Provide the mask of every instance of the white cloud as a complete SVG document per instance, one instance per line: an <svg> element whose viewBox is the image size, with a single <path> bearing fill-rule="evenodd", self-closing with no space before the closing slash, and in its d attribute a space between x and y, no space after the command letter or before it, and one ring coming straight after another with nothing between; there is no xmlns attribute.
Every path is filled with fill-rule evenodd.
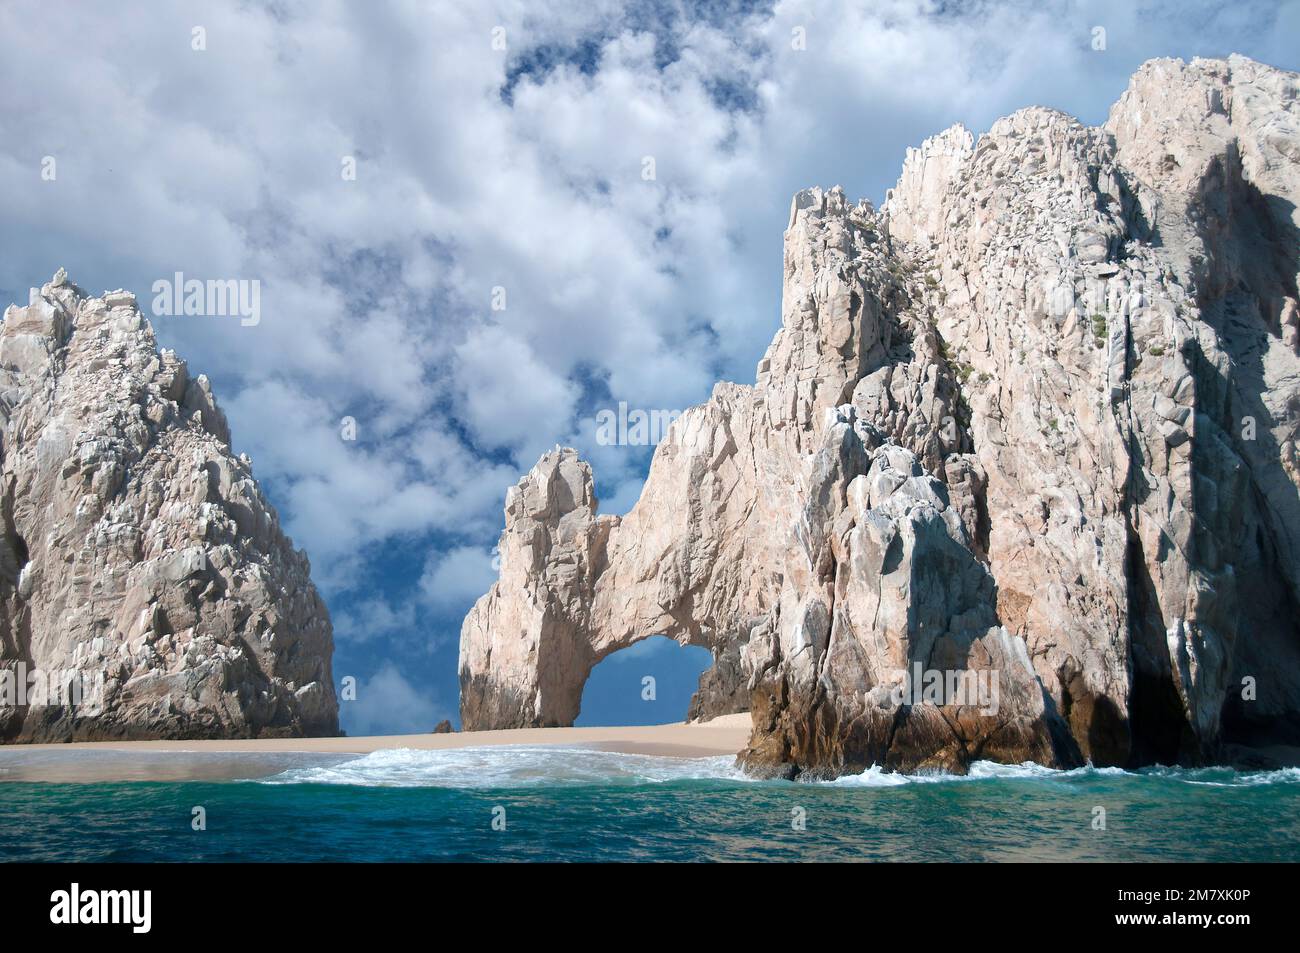
<svg viewBox="0 0 1300 953"><path fill-rule="evenodd" d="M498 576L492 551L473 546L459 546L431 556L427 562L421 581L421 590L424 597L431 604L465 611L492 586Z"/></svg>
<svg viewBox="0 0 1300 953"><path fill-rule="evenodd" d="M385 664L370 678L358 684L355 700L340 702L340 719L343 729L352 737L380 734L426 733L432 731L437 722L452 715L449 707L435 700L427 687L410 680L392 664Z"/></svg>
<svg viewBox="0 0 1300 953"><path fill-rule="evenodd" d="M472 429L480 445L488 449L526 447L530 451L524 459L530 459L555 442L554 435L564 431L575 410L577 390L564 376L540 361L527 341L501 327L487 325L475 328L457 349L455 374L459 389L457 400L462 418Z"/></svg>
<svg viewBox="0 0 1300 953"><path fill-rule="evenodd" d="M336 613L333 618L336 641L359 644L382 640L392 643L411 640L419 631L415 604L409 601L396 607L382 597L372 596L350 604L346 611Z"/></svg>
<svg viewBox="0 0 1300 953"><path fill-rule="evenodd" d="M237 445L249 447L257 476L271 478L278 490L277 502L292 513L294 541L321 559L322 571L361 548L397 536L413 537L434 531L483 532L496 524L502 489L490 490L470 473L484 474L484 467L462 443L432 422L410 432L387 433L382 417L355 410L356 440L344 440L343 415L326 400L278 380L252 384L224 403L232 419L252 420L251 440L236 440ZM495 487L517 478L512 469L486 466Z"/></svg>

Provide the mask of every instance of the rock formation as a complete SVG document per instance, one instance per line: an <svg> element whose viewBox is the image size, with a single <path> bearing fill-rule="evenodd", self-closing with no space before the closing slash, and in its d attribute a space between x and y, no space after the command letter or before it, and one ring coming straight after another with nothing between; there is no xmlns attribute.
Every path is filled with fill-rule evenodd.
<svg viewBox="0 0 1300 953"><path fill-rule="evenodd" d="M310 580L308 561L281 532L276 514L252 477L250 459L231 455L226 421L204 375L193 376L171 350L158 351L152 329L127 291L89 298L60 272L49 285L32 290L28 306L7 308L0 326L0 513L0 690L0 739L13 743L138 738L254 737L337 734L337 707L331 674L332 632L327 611Z"/></svg>
<svg viewBox="0 0 1300 953"><path fill-rule="evenodd" d="M1194 764L1242 757L1242 747L1300 743L1300 356L1300 77L1234 56L1226 60L1153 60L1142 67L1101 128L1034 107L1000 120L977 140L958 126L908 152L900 180L879 210L815 188L795 196L785 237L782 324L750 387L719 383L708 402L683 414L657 449L641 499L626 517L597 515L590 470L571 449L551 451L508 493L500 579L464 620L459 661L464 728L571 724L590 668L605 655L653 633L711 648L716 660L692 711L752 710L754 732L741 761L755 773L823 778L868 767L962 769L975 759L1066 765ZM997 687L992 705L959 687ZM917 693L933 672L946 690Z"/></svg>

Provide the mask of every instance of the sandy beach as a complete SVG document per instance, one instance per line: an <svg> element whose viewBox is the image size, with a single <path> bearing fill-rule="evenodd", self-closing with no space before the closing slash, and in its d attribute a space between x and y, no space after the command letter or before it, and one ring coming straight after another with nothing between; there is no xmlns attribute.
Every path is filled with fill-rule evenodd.
<svg viewBox="0 0 1300 953"><path fill-rule="evenodd" d="M734 754L744 748L750 733L750 714L741 712L700 723L681 723L647 726L546 728L352 737L180 741L154 740L0 746L0 781L17 781L210 780L261 776L278 772L302 755L332 756L338 760L388 749L447 750L486 746L531 745L578 748L675 758L700 758Z"/></svg>

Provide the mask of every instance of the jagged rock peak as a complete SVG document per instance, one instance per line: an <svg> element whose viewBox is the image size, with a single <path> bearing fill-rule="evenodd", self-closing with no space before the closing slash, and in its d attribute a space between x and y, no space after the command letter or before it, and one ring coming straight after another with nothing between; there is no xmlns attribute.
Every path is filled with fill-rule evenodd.
<svg viewBox="0 0 1300 953"><path fill-rule="evenodd" d="M148 738L244 737L337 734L337 707L331 672L332 633L328 613L311 581L308 561L281 532L277 516L254 480L248 456L231 454L229 428L205 375L193 375L171 350L158 350L152 328L129 291L116 290L95 298L73 285L62 268L45 287L31 290L28 305L6 307L0 329L0 504L4 529L0 545L0 739L21 742ZM17 683L34 672L40 684L72 680L81 698L18 693Z"/></svg>
<svg viewBox="0 0 1300 953"><path fill-rule="evenodd" d="M928 242L941 223L936 218L940 210L940 199L973 150L973 135L959 123L924 141L919 148L907 148L900 180L887 194L882 210L887 217L890 233L904 240Z"/></svg>

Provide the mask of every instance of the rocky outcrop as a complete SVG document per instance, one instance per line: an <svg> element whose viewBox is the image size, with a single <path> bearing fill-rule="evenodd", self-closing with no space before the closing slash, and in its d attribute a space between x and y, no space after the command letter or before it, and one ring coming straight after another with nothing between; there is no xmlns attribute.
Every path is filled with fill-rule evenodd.
<svg viewBox="0 0 1300 953"><path fill-rule="evenodd" d="M253 737L337 734L337 707L331 673L332 634L328 614L310 579L307 558L293 548L252 476L250 459L230 453L228 426L204 375L193 376L174 352L157 350L152 329L127 291L90 298L60 274L32 293L28 306L7 308L0 326L0 507L0 740L22 742L147 738Z"/></svg>
<svg viewBox="0 0 1300 953"><path fill-rule="evenodd" d="M785 240L782 324L750 387L720 383L709 402L682 415L657 450L641 500L626 517L597 516L589 469L571 449L548 453L508 496L501 578L465 619L461 647L462 717L467 728L571 723L590 667L606 654L655 632L712 649L718 665L704 679L694 712L748 703L755 727L741 761L756 773L826 777L875 765L961 770L974 759L1108 765L1212 762L1245 745L1300 744L1300 493L1295 441L1300 424L1300 231L1300 83L1296 75L1235 58L1146 63L1100 129L1049 109L1029 108L999 121L977 140L958 126L908 152L901 179L880 210L813 188L795 196Z"/></svg>

